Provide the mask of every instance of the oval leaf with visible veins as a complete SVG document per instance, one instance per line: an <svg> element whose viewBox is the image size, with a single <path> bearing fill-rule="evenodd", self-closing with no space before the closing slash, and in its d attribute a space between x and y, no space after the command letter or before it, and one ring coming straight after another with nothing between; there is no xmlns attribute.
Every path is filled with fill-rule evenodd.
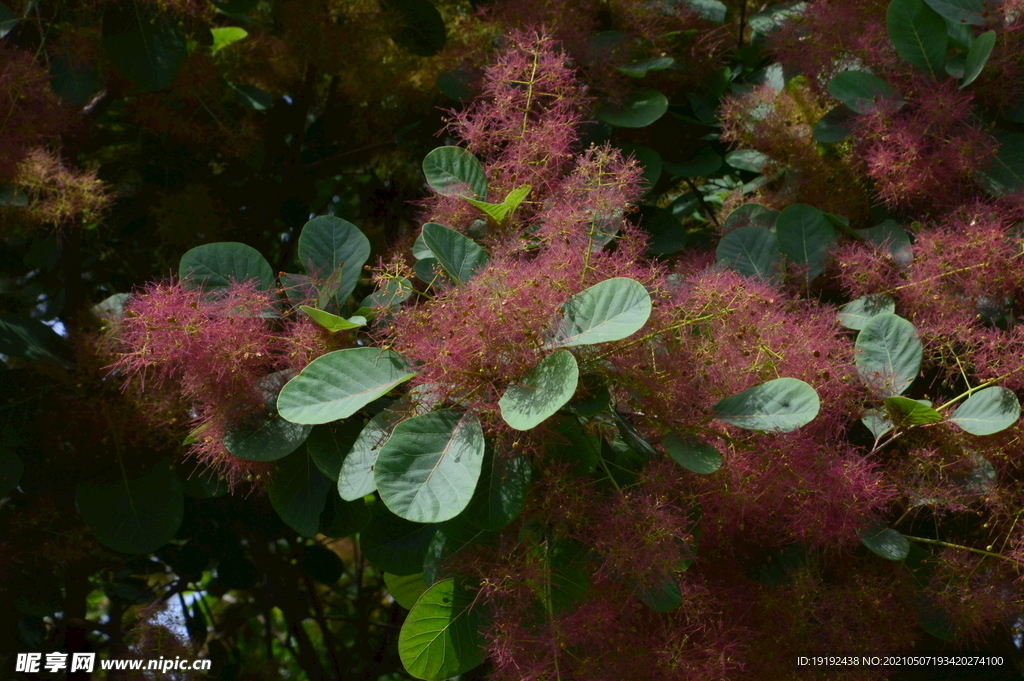
<svg viewBox="0 0 1024 681"><path fill-rule="evenodd" d="M343 302L357 286L363 267L370 255L371 249L370 242L358 227L343 219L331 216L321 216L307 222L300 233L297 245L297 257L309 275L325 280L340 269L331 294L339 303Z"/></svg>
<svg viewBox="0 0 1024 681"><path fill-rule="evenodd" d="M886 294L875 294L861 297L841 307L838 313L838 321L847 328L862 331L868 320L879 314L894 313L895 309L895 301Z"/></svg>
<svg viewBox="0 0 1024 681"><path fill-rule="evenodd" d="M428 185L437 193L444 196L465 196L487 201L487 180L483 166L473 154L465 149L453 146L435 148L425 157L422 166Z"/></svg>
<svg viewBox="0 0 1024 681"><path fill-rule="evenodd" d="M620 277L603 281L575 295L562 306L563 320L556 334L556 339L546 346L550 348L596 344L623 339L638 331L647 322L652 309L650 296L644 286L635 280Z"/></svg>
<svg viewBox="0 0 1024 681"><path fill-rule="evenodd" d="M777 278L781 253L776 235L762 227L744 226L730 232L722 238L716 250L716 261L726 265L743 275L760 279L764 281L772 281Z"/></svg>
<svg viewBox="0 0 1024 681"><path fill-rule="evenodd" d="M397 353L376 348L351 348L328 353L316 359L285 385L278 398L278 412L284 418L295 423L310 424L326 423L349 417L364 406L413 376Z"/></svg>
<svg viewBox="0 0 1024 681"><path fill-rule="evenodd" d="M745 429L766 431L791 432L805 425L815 418L820 408L820 400L814 388L799 379L785 377L772 380L720 401L714 406L715 418Z"/></svg>
<svg viewBox="0 0 1024 681"><path fill-rule="evenodd" d="M1013 425L1020 416L1021 408L1017 397L1014 392L1002 387L989 387L972 394L954 413L948 420L967 432L976 435L990 435L1001 431Z"/></svg>
<svg viewBox="0 0 1024 681"><path fill-rule="evenodd" d="M836 240L835 229L822 211L805 204L793 204L784 209L776 219L776 236L780 250L795 262L808 266L807 280L813 279L825 270L825 256Z"/></svg>
<svg viewBox="0 0 1024 681"><path fill-rule="evenodd" d="M870 317L858 335L855 346L856 352L855 362L862 379L870 386L881 391L886 398L903 393L918 374L923 353L923 346L912 323L894 314L884 313Z"/></svg>
<svg viewBox="0 0 1024 681"><path fill-rule="evenodd" d="M947 55L948 39L946 24L942 17L922 0L892 0L888 8L886 20L889 37L897 51L902 58L916 67L928 72L935 78L943 74Z"/></svg>
<svg viewBox="0 0 1024 681"><path fill-rule="evenodd" d="M472 240L456 231L435 223L426 223L422 229L423 242L448 274L457 285L464 283L476 272L484 268L488 261L487 253Z"/></svg>
<svg viewBox="0 0 1024 681"><path fill-rule="evenodd" d="M531 371L519 381L511 383L500 400L499 405L503 419L513 428L524 431L535 427L554 414L572 398L578 384L578 365L573 355L567 350L559 350L545 358Z"/></svg>
<svg viewBox="0 0 1024 681"><path fill-rule="evenodd" d="M466 508L472 498L480 475L485 448L483 434L479 421L474 414L445 410L407 419L397 424L391 436L378 453L374 474L376 485L386 506L398 516L414 522L435 523L453 518Z"/></svg>
<svg viewBox="0 0 1024 681"><path fill-rule="evenodd" d="M401 660L407 672L416 678L431 681L441 681L464 673L481 664L484 658L482 648L484 640L479 632L483 624L479 604L474 603L474 595L450 578L437 582L421 594L408 614L399 634L398 646Z"/></svg>
<svg viewBox="0 0 1024 681"><path fill-rule="evenodd" d="M343 460L337 481L337 486L340 497L347 501L353 501L374 492L376 488L374 469L380 449L389 437L392 429L400 417L398 414L385 410L375 416L368 422Z"/></svg>

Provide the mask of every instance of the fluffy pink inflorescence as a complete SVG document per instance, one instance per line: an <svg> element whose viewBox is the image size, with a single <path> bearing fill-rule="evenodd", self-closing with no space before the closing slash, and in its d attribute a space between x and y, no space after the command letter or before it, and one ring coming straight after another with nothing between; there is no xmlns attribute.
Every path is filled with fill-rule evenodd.
<svg viewBox="0 0 1024 681"><path fill-rule="evenodd" d="M322 336L304 320L286 322L282 333L270 324L265 312L275 303L272 292L258 290L252 283L235 284L206 294L179 281L170 283L151 283L134 295L125 310L119 337L126 350L113 368L124 372L140 389L177 390L191 406L191 416L197 439L191 446L191 455L224 476L232 488L250 476L268 474L274 464L239 459L227 453L223 438L248 418L259 417L267 411L266 396L260 383L276 371L301 368L314 356L323 352Z"/></svg>
<svg viewBox="0 0 1024 681"><path fill-rule="evenodd" d="M935 82L922 76L915 81L915 96L897 112L890 107L879 107L878 111L857 117L854 127L856 138L855 155L860 158L868 176L875 182L878 194L890 207L924 214L953 209L979 193L972 174L990 159L995 150L995 143L975 118L973 95L959 89L955 81Z"/></svg>
<svg viewBox="0 0 1024 681"><path fill-rule="evenodd" d="M449 127L452 133L466 143L466 148L487 162L490 201L499 200L512 189L528 183L533 187L530 203L552 190L557 182L572 165L578 126L590 101L567 63L567 56L557 48L553 38L535 32L513 32L509 37L509 46L485 72L482 97L461 112L454 112ZM432 219L455 229L464 229L478 212L459 197L438 197L428 204L427 213Z"/></svg>

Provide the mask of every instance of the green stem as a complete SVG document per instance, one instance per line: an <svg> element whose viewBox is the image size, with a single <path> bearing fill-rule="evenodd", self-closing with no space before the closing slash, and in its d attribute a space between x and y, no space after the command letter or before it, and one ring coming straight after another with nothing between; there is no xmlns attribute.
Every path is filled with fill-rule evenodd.
<svg viewBox="0 0 1024 681"><path fill-rule="evenodd" d="M615 480L610 471L605 461L603 456L599 456L599 461L607 476L610 481L617 491L621 493L622 489Z"/></svg>
<svg viewBox="0 0 1024 681"><path fill-rule="evenodd" d="M966 551L989 557L997 558L1019 564L1020 561L997 553L942 541L905 535L902 535L909 541L910 541Z"/></svg>

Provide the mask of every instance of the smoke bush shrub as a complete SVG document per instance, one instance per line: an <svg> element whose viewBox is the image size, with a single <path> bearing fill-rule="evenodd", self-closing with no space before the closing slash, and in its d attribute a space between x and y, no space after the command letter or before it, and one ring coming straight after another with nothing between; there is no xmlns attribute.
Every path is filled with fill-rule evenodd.
<svg viewBox="0 0 1024 681"><path fill-rule="evenodd" d="M906 649L922 641L989 642L1020 613L1020 409L1024 358L1017 316L1024 297L1020 234L996 210L1017 195L990 196L971 179L1002 152L978 111L1000 102L988 80L970 92L905 63L876 17L885 4L811 2L803 15L760 43L804 75L779 88L738 84L720 107L721 139L767 155L758 180L741 181L751 164L730 156L737 179L712 170L698 175L676 163L679 182L659 210L693 195L704 216L704 239L728 235L748 259L711 256L699 242L671 257L651 256L652 227L630 220L645 192L642 163L609 143L583 144L594 101L556 41L540 32L515 32L484 76L479 99L451 117L447 132L466 147L432 152L425 176L434 193L420 205L423 228L411 252L389 252L373 272L377 290L349 311L348 294L334 295L352 261L354 226L332 221L330 246L313 245L314 221L301 234L299 248L324 257L313 277L282 275L283 298L238 278L213 294L184 281L151 285L135 295L119 331L128 350L115 366L142 387L175 386L189 403L196 430L192 454L235 484L252 475L269 485L276 509L295 529L326 528L324 498L304 490L301 523L274 493L306 453L326 475L333 467L345 502L373 499L373 523L360 536L361 548L383 573L422 577L426 589L412 605L397 645L408 670L419 678L441 679L467 672L484 660L495 679L610 679L816 678L813 671L792 669L793 651L868 654ZM352 430L329 448L316 440L279 462L241 460L225 451L224 436L267 410L266 379L288 371L275 406L295 426ZM906 101L882 100L849 122L850 142L819 142L816 127L830 107L828 83L855 64L883 77ZM751 194L786 214L748 205L727 217L712 206ZM1016 45L1017 28L1003 16L997 39ZM883 669L859 669L848 678L885 678ZM912 241L895 219L916 218ZM863 35L847 40L851 21L868 26ZM894 221L865 230L880 211Z"/></svg>

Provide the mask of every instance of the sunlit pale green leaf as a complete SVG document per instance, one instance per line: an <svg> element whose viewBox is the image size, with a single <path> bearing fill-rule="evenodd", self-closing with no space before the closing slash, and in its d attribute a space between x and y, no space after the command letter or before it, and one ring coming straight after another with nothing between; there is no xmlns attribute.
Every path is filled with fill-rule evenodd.
<svg viewBox="0 0 1024 681"><path fill-rule="evenodd" d="M519 380L511 383L499 401L502 418L515 430L528 430L538 425L554 414L571 399L576 390L578 379L578 365L572 353L565 349L554 352L544 359L531 371Z"/></svg>
<svg viewBox="0 0 1024 681"><path fill-rule="evenodd" d="M862 330L870 318L880 314L895 312L895 302L890 296L883 294L875 294L873 295L863 296L847 304L840 308L837 316L840 323L847 328L857 330Z"/></svg>
<svg viewBox="0 0 1024 681"><path fill-rule="evenodd" d="M777 279L781 258L781 253L775 234L760 227L749 226L736 229L725 235L720 241L716 250L717 261L726 265L740 273L750 277L755 277L764 281L773 281Z"/></svg>
<svg viewBox="0 0 1024 681"><path fill-rule="evenodd" d="M587 345L614 341L629 337L644 326L651 313L651 300L649 294L642 284L632 279L619 277L603 281L577 294L562 306L562 318L556 330L554 339L546 345L550 348Z"/></svg>
<svg viewBox="0 0 1024 681"><path fill-rule="evenodd" d="M291 422L307 424L318 424L346 418L414 375L399 355L391 351L374 348L351 348L328 353L314 360L282 388L277 404L279 414Z"/></svg>
<svg viewBox="0 0 1024 681"><path fill-rule="evenodd" d="M1021 408L1016 393L1003 387L993 386L974 393L949 417L949 421L971 434L982 436L997 433L1013 425L1020 416Z"/></svg>
<svg viewBox="0 0 1024 681"><path fill-rule="evenodd" d="M902 394L918 374L924 350L916 329L909 321L890 313L881 313L870 318L858 335L855 347L856 352L855 361L860 375L867 384L887 397Z"/></svg>
<svg viewBox="0 0 1024 681"><path fill-rule="evenodd" d="M772 380L720 401L714 407L715 418L739 427L752 430L790 432L807 424L817 416L820 406L820 399L813 387L798 379L786 377Z"/></svg>

